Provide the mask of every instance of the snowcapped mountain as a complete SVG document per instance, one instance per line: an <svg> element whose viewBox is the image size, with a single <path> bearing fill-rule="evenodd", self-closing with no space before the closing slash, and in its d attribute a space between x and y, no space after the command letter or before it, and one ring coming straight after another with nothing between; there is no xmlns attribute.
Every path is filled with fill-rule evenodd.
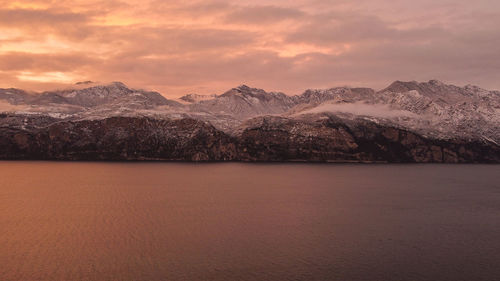
<svg viewBox="0 0 500 281"><path fill-rule="evenodd" d="M381 91L365 88L340 87L320 90L307 90L303 94L292 96L277 92L269 92L244 85L232 89L220 95L187 95L175 100L168 99L156 92L132 89L119 82L101 85L88 81L78 84L72 89L32 93L17 89L0 89L0 143L9 148L0 153L0 158L15 158L22 150L25 155L30 155L25 149L40 149L52 139L66 140L50 137L55 130L75 136L72 155L83 155L77 139L85 139L90 147L96 147L99 135L111 133L112 137L105 149L109 150L113 139L133 142L124 159L134 158L169 159L166 152L157 157L151 152L136 152L139 128L129 127L124 120L130 120L130 126L141 124L149 129L144 134L150 136L153 143L165 143L160 139L175 135L180 141L192 143L196 136L189 133L191 129L204 131L201 142L217 143L209 134L215 134L219 137L218 152L213 151L200 155L191 150L183 159L221 160L213 155L220 155L224 159L262 161L287 160L336 161L475 162L500 162L500 92L484 90L476 86L459 87L432 80L424 83L396 81ZM42 158L72 158L63 151L47 151ZM124 135L108 125L117 123L129 135ZM166 125L173 127L168 130L154 127ZM112 159L120 159L120 155L113 155ZM91 135L77 137L80 133ZM187 145L179 144L186 151ZM140 145L140 151L148 149ZM130 153L139 153L135 158ZM102 155L99 159L110 158Z"/></svg>
<svg viewBox="0 0 500 281"><path fill-rule="evenodd" d="M78 84L76 88L36 93L29 93L16 89L0 89L0 111L14 112L30 114L48 114L62 116L69 118L94 117L99 116L104 117L107 115L133 114L145 110L149 110L161 107L178 107L182 106L179 102L167 99L157 92L131 89L120 82L113 82L113 83L102 85L95 85L91 83Z"/></svg>
<svg viewBox="0 0 500 281"><path fill-rule="evenodd" d="M244 85L234 88L222 94L211 99L202 100L192 104L189 107L190 111L195 112L205 112L215 114L230 115L237 119L244 119L256 116L270 114L277 114L284 113L296 104L292 98L282 93L272 92L267 92L261 89L251 88L245 85Z"/></svg>
<svg viewBox="0 0 500 281"><path fill-rule="evenodd" d="M0 101L3 101L12 105L24 104L31 97L28 93L24 91L19 89L10 88L8 89L0 89Z"/></svg>
<svg viewBox="0 0 500 281"><path fill-rule="evenodd" d="M105 106L112 108L123 107L133 109L149 109L161 106L179 106L179 103L165 98L160 93L151 91L137 90L130 89L120 82L114 82L107 85L100 85L82 89L74 90L68 90L42 93L42 96L53 97L60 96L66 99L62 103L77 105L86 108L101 107Z"/></svg>
<svg viewBox="0 0 500 281"><path fill-rule="evenodd" d="M367 91L362 93L348 89L337 88L333 89L315 91L323 94L328 93L333 98L314 106L309 106L300 110L296 110L295 114L316 113L320 112L345 113L357 117L361 116L375 121L381 124L394 125L417 132L426 136L442 139L480 139L500 143L500 91L488 91L475 86L458 87L433 80L422 83L414 82L404 82L396 81L386 88L376 93Z"/></svg>

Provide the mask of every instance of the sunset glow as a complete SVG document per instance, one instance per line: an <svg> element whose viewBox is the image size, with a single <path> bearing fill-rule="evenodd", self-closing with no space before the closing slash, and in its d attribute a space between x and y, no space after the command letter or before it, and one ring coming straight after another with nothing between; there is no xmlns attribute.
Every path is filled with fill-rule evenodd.
<svg viewBox="0 0 500 281"><path fill-rule="evenodd" d="M79 80L110 81L122 81L133 87L156 90L167 96L178 96L189 93L219 93L243 83L255 86L295 94L309 88L321 88L346 85L365 86L380 88L397 79L406 80L442 79L449 82L478 84L491 88L500 88L498 40L500 21L500 2L481 0L472 2L466 1L400 1L396 3L386 0L366 1L323 0L277 1L195 1L123 0L101 1L16 1L0 0L0 87L15 87L33 90L45 90L74 83Z"/></svg>

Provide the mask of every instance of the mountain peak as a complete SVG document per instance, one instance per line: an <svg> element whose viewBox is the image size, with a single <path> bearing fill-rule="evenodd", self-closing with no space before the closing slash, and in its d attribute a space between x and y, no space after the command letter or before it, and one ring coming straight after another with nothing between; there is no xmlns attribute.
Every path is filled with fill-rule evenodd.
<svg viewBox="0 0 500 281"><path fill-rule="evenodd" d="M234 89L244 90L247 91L252 89L252 88L244 84L243 84L241 85L240 85Z"/></svg>
<svg viewBox="0 0 500 281"><path fill-rule="evenodd" d="M95 82L88 80L86 81L84 81L76 82L75 85L85 85L94 84Z"/></svg>
<svg viewBox="0 0 500 281"><path fill-rule="evenodd" d="M432 85L440 86L447 85L441 81L434 79L430 80L427 82Z"/></svg>
<svg viewBox="0 0 500 281"><path fill-rule="evenodd" d="M231 89L219 96L223 97L227 97L241 95L253 95L256 93L260 93L260 94L264 93L268 93L261 89L253 88L252 88L244 84L243 84L239 86Z"/></svg>
<svg viewBox="0 0 500 281"><path fill-rule="evenodd" d="M128 88L124 83L117 81L113 81L115 82L112 82L108 85L112 86L110 85L120 88L124 88L128 89Z"/></svg>
<svg viewBox="0 0 500 281"><path fill-rule="evenodd" d="M81 81L74 84L74 87L66 88L68 89L50 91L46 91L46 92L50 92L63 91L63 92L70 91L81 91L92 90L90 91L101 89L112 89L119 90L128 91L132 90L128 88L124 83L117 81L107 83L103 83L87 80L89 81Z"/></svg>
<svg viewBox="0 0 500 281"><path fill-rule="evenodd" d="M387 91L394 92L405 92L418 89L418 85L420 84L416 81L404 81L396 80L387 87L381 91L383 92Z"/></svg>
<svg viewBox="0 0 500 281"><path fill-rule="evenodd" d="M424 88L443 87L448 85L439 80L435 79L432 79L427 82L407 81L403 81L397 80L392 83L386 88L381 91L382 92L386 91L397 92L406 92L412 90L421 90Z"/></svg>

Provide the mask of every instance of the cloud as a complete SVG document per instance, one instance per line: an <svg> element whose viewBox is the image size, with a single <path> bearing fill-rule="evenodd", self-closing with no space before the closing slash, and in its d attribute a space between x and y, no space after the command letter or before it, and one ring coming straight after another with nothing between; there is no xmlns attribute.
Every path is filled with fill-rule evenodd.
<svg viewBox="0 0 500 281"><path fill-rule="evenodd" d="M357 44L370 42L381 43L397 40L406 40L415 42L435 39L447 33L439 27L427 27L421 28L403 29L392 26L376 16L359 14L355 13L351 14L346 14L330 13L321 16L304 25L288 34L286 40L292 42L303 42L312 43L320 45L326 45L338 43L348 43Z"/></svg>
<svg viewBox="0 0 500 281"><path fill-rule="evenodd" d="M2 18L0 25L12 27L13 26L17 27L21 26L38 27L42 25L44 26L57 24L64 23L68 24L75 23L81 23L87 21L87 16L83 14L67 12L58 12L49 10L27 9L0 9L0 18Z"/></svg>
<svg viewBox="0 0 500 281"><path fill-rule="evenodd" d="M168 96L179 96L190 92L207 93L219 93L242 83L279 91L296 94L308 88L322 88L343 85L382 88L394 80L422 80L437 79L459 84L477 84L489 88L500 88L500 53L495 50L500 44L500 3L482 0L472 2L463 0L419 1L360 0L355 2L343 0L299 0L295 1L275 0L271 6L268 1L187 0L182 2L170 0L116 0L110 1L84 0L0 0L0 87L15 87L38 90L45 90L72 79L107 81L119 80L136 87L157 90Z"/></svg>
<svg viewBox="0 0 500 281"><path fill-rule="evenodd" d="M198 29L170 28L153 28L147 27L133 28L133 27L126 30L120 29L109 35L109 41L123 42L122 49L124 53L132 52L141 53L142 55L153 54L169 56L176 55L185 55L193 52L200 53L208 52L214 49L225 52L229 49L241 48L250 45L255 38L252 32L217 29L208 29L202 28Z"/></svg>
<svg viewBox="0 0 500 281"><path fill-rule="evenodd" d="M0 68L4 71L21 71L26 70L38 72L50 71L69 72L97 64L98 62L96 58L86 56L79 53L59 54L36 54L21 52L10 52L8 53L0 54Z"/></svg>
<svg viewBox="0 0 500 281"><path fill-rule="evenodd" d="M330 112L335 112L345 113L362 116L369 116L383 118L406 117L415 117L419 116L409 111L392 109L389 105L373 104L368 104L360 102L354 103L326 103L305 111L298 113L301 114Z"/></svg>
<svg viewBox="0 0 500 281"><path fill-rule="evenodd" d="M297 9L283 7L273 6L247 6L236 9L225 15L224 20L229 23L234 23L251 24L258 25L274 23L279 22L285 20L297 20L305 16L304 12Z"/></svg>

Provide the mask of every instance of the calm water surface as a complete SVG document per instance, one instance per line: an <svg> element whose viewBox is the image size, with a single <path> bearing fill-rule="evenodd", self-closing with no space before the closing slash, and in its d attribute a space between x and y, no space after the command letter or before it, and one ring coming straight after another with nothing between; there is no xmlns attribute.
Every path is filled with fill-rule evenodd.
<svg viewBox="0 0 500 281"><path fill-rule="evenodd" d="M350 165L260 164L88 163L51 162L0 162L0 280L244 280L485 280L500 280L500 165Z"/></svg>

